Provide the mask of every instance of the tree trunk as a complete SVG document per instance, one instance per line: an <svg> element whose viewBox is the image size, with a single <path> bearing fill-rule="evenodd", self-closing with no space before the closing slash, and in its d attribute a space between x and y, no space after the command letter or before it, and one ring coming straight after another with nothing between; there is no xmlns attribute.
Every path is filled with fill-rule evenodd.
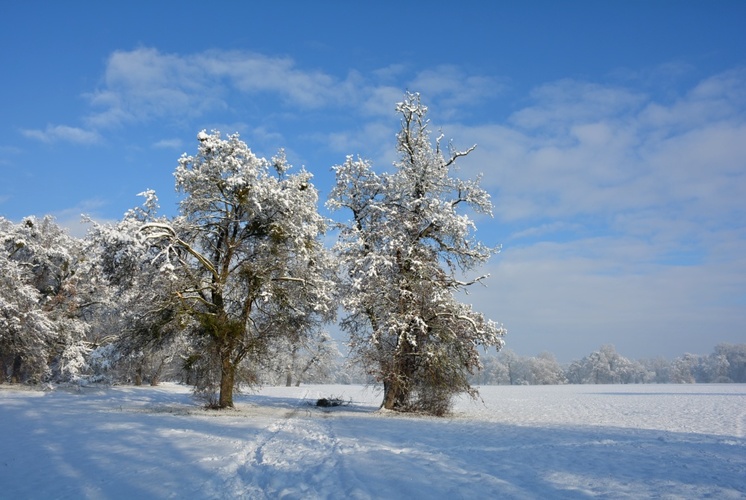
<svg viewBox="0 0 746 500"><path fill-rule="evenodd" d="M382 407L389 410L399 410L405 405L408 395L408 393L405 388L399 382L388 380L384 382L384 397Z"/></svg>
<svg viewBox="0 0 746 500"><path fill-rule="evenodd" d="M221 374L219 400L218 403L219 408L225 408L234 407L233 400L233 392L235 377L235 366L232 360L229 352L221 354Z"/></svg>
<svg viewBox="0 0 746 500"><path fill-rule="evenodd" d="M384 392L383 401L381 405L384 409L392 410L394 402L395 397L394 396L394 392L392 389L392 384L386 380L384 380Z"/></svg>
<svg viewBox="0 0 746 500"><path fill-rule="evenodd" d="M404 340L400 340L400 345L399 352L394 354L394 358L386 377L384 381L384 395L383 408L393 410L398 410L404 408L408 401L410 394L414 368L411 357L413 349L410 343Z"/></svg>
<svg viewBox="0 0 746 500"><path fill-rule="evenodd" d="M165 359L161 359L159 364L152 374L150 382L150 386L158 386L165 364Z"/></svg>
<svg viewBox="0 0 746 500"><path fill-rule="evenodd" d="M295 345L293 345L290 352L291 358L287 366L286 371L287 369L286 376L286 386L291 388L292 382L293 372L296 365L297 351L298 347Z"/></svg>
<svg viewBox="0 0 746 500"><path fill-rule="evenodd" d="M10 380L10 384L16 384L20 383L21 379L21 375L22 359L20 355L16 355L13 362Z"/></svg>

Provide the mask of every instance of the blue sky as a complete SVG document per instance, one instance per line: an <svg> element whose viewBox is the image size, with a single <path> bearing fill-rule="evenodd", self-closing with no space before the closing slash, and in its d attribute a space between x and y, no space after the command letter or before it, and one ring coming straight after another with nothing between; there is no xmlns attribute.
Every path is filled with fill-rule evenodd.
<svg viewBox="0 0 746 500"><path fill-rule="evenodd" d="M50 214L79 235L81 212L100 220L115 220L141 200L135 195L148 187L157 190L165 213L176 211L172 174L180 154L196 152L196 133L203 128L238 133L258 155L270 157L282 146L292 164L308 168L325 199L332 181L330 167L357 153L384 169L394 160L394 136L400 123L393 109L405 90L418 91L429 108L432 126L462 150L476 143L478 148L461 163L461 176L482 175L495 204L494 219L478 219L479 238L503 249L483 271L492 274L487 287L476 288L465 299L508 328L507 347L525 356L550 350L562 361L577 359L608 343L632 358L709 353L717 342L746 343L746 60L746 3L734 1L478 2L263 2L2 2L0 68L0 215L16 221L29 214Z"/></svg>

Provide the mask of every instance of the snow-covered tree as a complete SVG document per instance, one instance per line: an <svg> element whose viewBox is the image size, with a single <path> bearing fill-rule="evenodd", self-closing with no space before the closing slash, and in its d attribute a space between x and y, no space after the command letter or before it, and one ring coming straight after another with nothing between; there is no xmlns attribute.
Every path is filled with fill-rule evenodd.
<svg viewBox="0 0 746 500"><path fill-rule="evenodd" d="M185 325L180 316L180 304L175 294L180 280L170 272L170 265L162 269L155 265L161 250L151 245L141 230L144 224L156 222L168 223L167 219L157 217L158 201L153 191L149 190L140 194L146 199L143 206L128 211L117 224L99 224L91 220L92 228L89 232L87 252L104 278L99 286L99 302L90 326L90 335L95 352L95 375L98 379L139 384L145 381L157 383L167 364L178 359L175 345L183 346L180 338Z"/></svg>
<svg viewBox="0 0 746 500"><path fill-rule="evenodd" d="M530 385L555 385L567 383L567 381L562 368L557 361L553 354L546 352L542 352L536 357L530 358L529 363L529 367L531 376Z"/></svg>
<svg viewBox="0 0 746 500"><path fill-rule="evenodd" d="M729 375L729 363L727 355L721 350L721 346L717 346L715 352L700 359L699 365L695 373L696 382L707 383L726 383L731 382Z"/></svg>
<svg viewBox="0 0 746 500"><path fill-rule="evenodd" d="M296 339L290 338L282 339L274 344L266 357L260 363L263 367L260 377L260 381L276 385L283 384L289 387L293 385L298 386L302 383L326 383L334 380L334 370L338 368L338 359L341 355L337 344L327 331L318 331Z"/></svg>
<svg viewBox="0 0 746 500"><path fill-rule="evenodd" d="M715 358L711 363L715 372L712 382L721 381L728 381L738 383L746 383L746 344L733 344L723 343L716 346L714 352L711 356Z"/></svg>
<svg viewBox="0 0 746 500"><path fill-rule="evenodd" d="M502 349L497 356L485 360L486 371L492 375L485 378L483 383L496 384L525 385L552 385L563 384L567 382L562 366L558 363L554 355L548 352L543 352L535 357L522 357L508 349Z"/></svg>
<svg viewBox="0 0 746 500"><path fill-rule="evenodd" d="M566 375L569 382L575 384L610 384L645 383L649 382L655 377L655 373L649 371L639 362L630 360L620 355L612 345L606 345L581 360L573 362L568 368Z"/></svg>
<svg viewBox="0 0 746 500"><path fill-rule="evenodd" d="M0 218L0 264L3 281L0 292L0 305L4 319L0 328L0 361L3 381L9 369L13 381L24 379L39 381L42 373L58 381L74 381L86 370L87 338L87 324L84 320L85 309L91 305L92 281L81 241L66 234L54 221L52 217L43 218L27 217L17 224Z"/></svg>
<svg viewBox="0 0 746 500"><path fill-rule="evenodd" d="M178 313L188 318L190 323L181 325L191 336L194 349L189 362L219 386L218 407L233 407L233 392L240 364L263 352L272 341L310 332L309 324L330 317L336 310L333 298L334 272L320 239L325 230L325 222L317 210L318 193L311 183L311 174L303 170L293 175L282 151L270 161L256 156L236 134L223 139L219 132L207 133L203 131L198 134L198 152L195 156L182 155L175 173L177 191L184 195L180 203L180 216L168 221L156 220L142 224L141 233L159 253L155 263L174 280L173 296L178 298Z"/></svg>
<svg viewBox="0 0 746 500"><path fill-rule="evenodd" d="M29 285L23 269L16 263L0 255L0 384L8 379L12 382L17 383L25 379L39 380L47 370L46 357L54 338L53 325L40 309L39 304L40 294L33 286Z"/></svg>
<svg viewBox="0 0 746 500"><path fill-rule="evenodd" d="M480 360L482 364L482 368L470 377L471 383L475 385L509 385L510 383L508 368L501 360L503 354L507 349L500 350L500 357L492 355L482 356Z"/></svg>
<svg viewBox="0 0 746 500"><path fill-rule="evenodd" d="M474 221L460 209L469 209L479 214L491 214L492 207L488 193L479 186L479 180L462 180L452 176L457 160L472 151L443 150L442 136L432 144L426 118L427 108L421 104L419 95L408 93L396 109L402 119L402 127L397 137L398 160L393 173L376 174L368 162L351 156L341 165L335 166L336 182L328 202L328 208L349 210L352 219L342 227L336 249L344 274L343 305L348 314L341 325L350 334L352 350L384 387L383 408L441 413L447 410L454 393L473 392L468 382L469 373L480 368L478 346L502 348L505 330L454 297L456 293L483 279L463 280L459 276L486 262L496 252L473 238Z"/></svg>
<svg viewBox="0 0 746 500"><path fill-rule="evenodd" d="M697 355L686 353L684 355L678 358L672 363L670 371L670 382L679 384L696 382L695 374L700 363L700 357Z"/></svg>
<svg viewBox="0 0 746 500"><path fill-rule="evenodd" d="M669 383L670 375L671 362L661 357L656 357L656 358L640 360L640 363L644 370L650 374L649 383Z"/></svg>

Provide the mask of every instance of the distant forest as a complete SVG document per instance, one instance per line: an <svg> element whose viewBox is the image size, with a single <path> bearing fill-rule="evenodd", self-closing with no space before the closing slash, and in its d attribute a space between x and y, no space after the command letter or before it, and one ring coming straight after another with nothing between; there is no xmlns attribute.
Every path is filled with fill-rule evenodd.
<svg viewBox="0 0 746 500"><path fill-rule="evenodd" d="M705 383L746 383L746 344L729 344L724 343L716 346L710 355L685 354L671 361L660 357L651 359L631 360L620 355L613 346L607 345L581 359L564 366L557 362L551 353L542 353L535 357L521 357L509 350L500 351L497 356L488 356L483 358L484 369L474 376L473 383L480 385L542 385L565 384L623 384L674 383L678 384Z"/></svg>

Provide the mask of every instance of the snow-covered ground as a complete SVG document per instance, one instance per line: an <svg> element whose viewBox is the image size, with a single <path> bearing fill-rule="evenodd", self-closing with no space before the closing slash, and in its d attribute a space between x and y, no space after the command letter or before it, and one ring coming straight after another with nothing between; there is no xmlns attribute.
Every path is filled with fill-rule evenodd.
<svg viewBox="0 0 746 500"><path fill-rule="evenodd" d="M69 391L35 392L0 385L0 498L305 498L430 498L746 498L746 385L718 385L482 387L483 403L459 399L452 417L439 419L398 415L377 411L380 393L358 386L313 386L270 388L237 397L237 409L217 412L201 410L186 387L168 384L158 387L120 387ZM319 397L339 397L353 401L349 406L323 409L312 406Z"/></svg>

